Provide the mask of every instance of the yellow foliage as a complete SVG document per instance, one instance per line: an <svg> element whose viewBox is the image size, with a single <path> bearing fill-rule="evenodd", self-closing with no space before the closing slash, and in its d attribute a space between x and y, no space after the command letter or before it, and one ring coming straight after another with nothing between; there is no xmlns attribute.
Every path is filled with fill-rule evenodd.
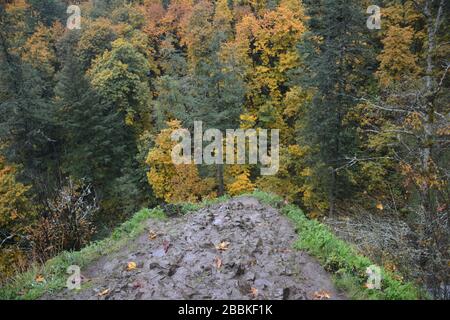
<svg viewBox="0 0 450 320"><path fill-rule="evenodd" d="M253 192L256 186L251 182L250 177L250 173L248 168L238 168L238 166L230 166L235 168L230 169L228 173L232 175L234 174L234 181L226 185L227 192L232 196Z"/></svg>
<svg viewBox="0 0 450 320"><path fill-rule="evenodd" d="M27 193L30 187L16 181L16 175L17 171L16 167L6 164L5 160L0 155L0 229L9 234L19 236L29 224L34 216L34 210L27 196ZM23 251L14 245L3 245L0 249L0 283L8 277L12 276L16 271L24 269L27 262L27 258ZM16 241L16 236L10 239Z"/></svg>
<svg viewBox="0 0 450 320"><path fill-rule="evenodd" d="M248 129L254 127L255 124L257 120L257 116L251 114L245 113L247 114L242 114L240 117L241 123L240 127L243 129Z"/></svg>
<svg viewBox="0 0 450 320"><path fill-rule="evenodd" d="M32 207L27 195L27 193L30 187L16 181L16 168L5 164L4 159L0 157L0 228L15 232L22 230L26 225L23 223L31 218L33 214Z"/></svg>
<svg viewBox="0 0 450 320"><path fill-rule="evenodd" d="M401 25L399 26L411 25L419 23L423 16L414 3L410 0L406 0L401 3L392 4L383 9L382 16L383 14L383 28L388 27L394 25Z"/></svg>
<svg viewBox="0 0 450 320"><path fill-rule="evenodd" d="M304 158L309 149L293 143L292 145L284 146L280 149L280 167L278 173L273 176L264 176L257 179L256 182L258 189L268 192L274 193L279 195L291 202L298 201L301 196L302 186L305 180L305 178L300 174L304 169Z"/></svg>
<svg viewBox="0 0 450 320"><path fill-rule="evenodd" d="M415 54L411 52L411 47L414 35L414 30L410 27L402 27L395 25L389 27L386 37L382 41L384 48L382 52L378 57L380 63L380 67L376 74L382 86L386 87L393 83L400 80L405 77L412 77L417 76L420 71L420 69L417 63L417 58Z"/></svg>
<svg viewBox="0 0 450 320"><path fill-rule="evenodd" d="M6 7L7 11L11 11L15 9L26 9L30 6L29 5L26 0L16 0L11 3L6 3Z"/></svg>
<svg viewBox="0 0 450 320"><path fill-rule="evenodd" d="M202 179L199 175L196 164L189 164L177 165L173 164L171 155L172 149L176 143L171 140L171 135L174 130L181 129L181 123L177 119L167 122L168 128L162 130L156 138L155 147L149 151L146 162L151 167L147 175L148 181L157 197L164 200L169 203L176 203L185 201L196 202L204 198L214 196L212 190L214 186L213 182L209 179Z"/></svg>
<svg viewBox="0 0 450 320"><path fill-rule="evenodd" d="M290 200L295 200L300 192L301 179L297 176L301 163L298 158L303 156L300 146L294 146L296 138L296 124L302 108L312 95L299 87L291 86L287 93L284 89L289 79L289 72L300 66L301 62L297 46L303 34L306 30L305 24L307 20L301 2L294 0L283 0L275 10L260 11L258 15L248 14L237 22L235 39L232 44L236 56L241 65L245 67L245 74L247 86L247 102L240 120L242 129L263 127L280 129L281 134L280 141L281 167L276 176L258 178L254 183L259 189L276 193ZM231 181L228 185L228 189L240 191L241 184L252 190L254 186L244 172L238 172L232 175L238 182Z"/></svg>
<svg viewBox="0 0 450 320"><path fill-rule="evenodd" d="M269 89L269 94L274 104L278 107L283 98L280 88L287 80L287 76L286 72L299 66L300 60L299 54L296 46L301 36L306 30L304 23L306 19L301 3L294 0L286 0L281 2L280 6L275 10L265 12L259 19L249 14L236 25L236 36L234 44L242 65L247 66L247 74L249 91L247 100L252 102L246 109L256 111L258 106L268 98L261 95L265 88ZM256 65L251 59L252 56L258 56L260 60Z"/></svg>
<svg viewBox="0 0 450 320"><path fill-rule="evenodd" d="M421 129L423 126L422 120L418 112L412 112L406 117L405 121L405 125L412 128L412 129L417 130Z"/></svg>
<svg viewBox="0 0 450 320"><path fill-rule="evenodd" d="M228 32L231 31L231 24L233 17L233 15L231 11L228 6L228 0L218 0L216 3L215 9L214 20L214 25L219 28L222 31Z"/></svg>
<svg viewBox="0 0 450 320"><path fill-rule="evenodd" d="M322 213L327 211L329 207L328 201L326 200L327 198L315 184L313 179L307 179L301 187L301 191L303 195L302 197L303 203L307 209L311 210L311 217L316 217Z"/></svg>
<svg viewBox="0 0 450 320"><path fill-rule="evenodd" d="M199 175L196 165L176 165L175 170L176 174L171 180L171 193L169 197L167 197L166 201L171 203L190 202L197 202L205 198L212 198L217 196L212 190L215 184L214 179L212 178L202 179Z"/></svg>
<svg viewBox="0 0 450 320"><path fill-rule="evenodd" d="M55 43L58 37L62 35L64 29L60 23L56 23L50 28L41 25L37 27L33 35L28 39L23 48L22 59L49 77L53 76L57 62L56 51L52 48L55 48Z"/></svg>
<svg viewBox="0 0 450 320"><path fill-rule="evenodd" d="M16 272L20 272L25 270L28 263L28 259L25 253L17 247L13 246L14 247L6 247L0 248L0 285L4 281L13 276Z"/></svg>

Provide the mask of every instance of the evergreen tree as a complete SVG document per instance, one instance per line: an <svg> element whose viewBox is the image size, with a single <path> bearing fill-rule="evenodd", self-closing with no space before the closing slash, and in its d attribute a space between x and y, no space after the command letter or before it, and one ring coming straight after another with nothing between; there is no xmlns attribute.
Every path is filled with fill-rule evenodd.
<svg viewBox="0 0 450 320"><path fill-rule="evenodd" d="M310 162L313 171L319 182L323 195L327 195L330 214L334 214L336 202L351 194L351 186L348 173L345 169L350 157L354 156L357 151L357 144L354 126L346 120L347 114L355 104L355 100L368 77L369 68L371 61L367 55L367 29L365 25L364 7L362 1L325 0L319 1L305 1L307 11L311 18L309 22L309 32L306 37L302 52L305 57L306 78L301 82L307 86L315 89L316 93L308 110L306 125L302 133L302 142L311 147L313 151L311 155Z"/></svg>
<svg viewBox="0 0 450 320"><path fill-rule="evenodd" d="M62 22L65 16L66 10L66 6L63 0L26 0L27 4L29 4L30 16L34 18L37 23L42 23L47 26L51 26L56 20Z"/></svg>
<svg viewBox="0 0 450 320"><path fill-rule="evenodd" d="M110 207L111 211L117 214L122 210L129 212L138 207L142 199L142 195L136 196L135 188L139 189L139 180L136 176L137 164L135 157L137 153L134 133L125 123L125 114L123 110L118 110L112 102L103 98L91 85L82 70L82 65L70 50L65 59L63 68L58 77L58 82L55 89L59 124L63 128L66 141L63 153L63 173L85 181L93 185L105 208ZM128 192L116 192L119 179L122 185L128 185Z"/></svg>
<svg viewBox="0 0 450 320"><path fill-rule="evenodd" d="M204 129L213 128L221 130L238 127L239 115L242 109L242 105L245 92L245 86L238 72L239 68L226 52L221 52L221 48L230 37L232 18L230 11L225 1L219 1L215 9L207 2L200 2L194 8L188 25L187 36L189 65L192 71L192 85L196 88L193 93L196 104L190 117L192 121L204 121ZM216 173L219 195L224 194L223 165L219 164L216 167Z"/></svg>
<svg viewBox="0 0 450 320"><path fill-rule="evenodd" d="M38 196L36 200L43 201L51 193L52 188L58 185L59 164L59 149L62 142L59 138L58 130L55 120L55 108L46 89L46 85L38 71L29 64L22 61L17 54L12 42L8 36L8 32L14 28L7 12L1 11L0 16L0 111L2 115L0 119L0 143L5 148L4 153L8 161L22 165L23 169L20 177L24 182L32 184L35 192Z"/></svg>

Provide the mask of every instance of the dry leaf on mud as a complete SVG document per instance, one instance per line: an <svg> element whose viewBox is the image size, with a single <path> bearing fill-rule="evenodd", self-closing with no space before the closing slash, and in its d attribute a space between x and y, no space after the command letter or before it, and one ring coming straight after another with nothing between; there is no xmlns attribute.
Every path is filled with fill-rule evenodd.
<svg viewBox="0 0 450 320"><path fill-rule="evenodd" d="M215 260L215 265L217 269L220 269L222 265L222 260L218 257L216 257Z"/></svg>
<svg viewBox="0 0 450 320"><path fill-rule="evenodd" d="M250 295L251 294L253 298L257 298L258 294L258 289L257 289L253 287L252 287L250 291Z"/></svg>
<svg viewBox="0 0 450 320"><path fill-rule="evenodd" d="M106 289L102 291L97 294L98 297L99 295L99 297L108 295L110 291L109 289Z"/></svg>
<svg viewBox="0 0 450 320"><path fill-rule="evenodd" d="M37 275L35 279L35 280L37 283L41 283L45 281L45 278L41 275Z"/></svg>
<svg viewBox="0 0 450 320"><path fill-rule="evenodd" d="M149 233L148 238L149 240L153 240L157 238L158 234L157 236L157 233L151 230Z"/></svg>
<svg viewBox="0 0 450 320"><path fill-rule="evenodd" d="M222 241L224 242L221 242L218 246L217 244L216 249L220 251L224 251L228 250L228 248L230 244L230 242Z"/></svg>
<svg viewBox="0 0 450 320"><path fill-rule="evenodd" d="M317 292L314 293L314 300L324 300L329 299L331 298L331 294L328 292L324 290Z"/></svg>
<svg viewBox="0 0 450 320"><path fill-rule="evenodd" d="M134 262L129 262L127 265L127 271L131 271L137 268L137 264Z"/></svg>
<svg viewBox="0 0 450 320"><path fill-rule="evenodd" d="M165 240L164 239L163 244L164 252L167 253L171 245L169 241Z"/></svg>

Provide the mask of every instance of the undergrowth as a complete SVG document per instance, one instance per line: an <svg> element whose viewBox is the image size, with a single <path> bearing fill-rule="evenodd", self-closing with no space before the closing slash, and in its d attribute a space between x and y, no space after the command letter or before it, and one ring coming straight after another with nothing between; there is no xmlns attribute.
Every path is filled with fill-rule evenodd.
<svg viewBox="0 0 450 320"><path fill-rule="evenodd" d="M328 227L316 220L308 219L300 208L294 205L289 204L285 204L282 198L272 194L268 194L260 191L256 191L250 195L255 197L263 203L278 208L294 222L299 236L295 244L295 249L304 250L313 256L317 258L326 271L333 275L334 282L338 288L345 292L348 298L355 299L410 300L426 298L426 295L419 289L411 283L403 281L400 274L389 272L381 268L382 281L381 282L381 289L369 289L365 287L368 277L366 273L367 267L373 265L369 258L362 255L354 248L349 244L341 240L334 235Z"/></svg>
<svg viewBox="0 0 450 320"><path fill-rule="evenodd" d="M124 223L113 231L110 237L92 243L79 251L69 252L64 252L49 260L43 265L34 265L26 272L17 275L0 288L0 299L4 300L23 299L28 300L37 299L45 294L50 294L65 288L68 275L66 271L69 266L74 265L83 268L102 256L106 255L119 250L130 240L135 238L143 232L146 226L145 221L150 218L157 219L165 219L165 214L160 208L153 209L143 209L138 212L129 220Z"/></svg>

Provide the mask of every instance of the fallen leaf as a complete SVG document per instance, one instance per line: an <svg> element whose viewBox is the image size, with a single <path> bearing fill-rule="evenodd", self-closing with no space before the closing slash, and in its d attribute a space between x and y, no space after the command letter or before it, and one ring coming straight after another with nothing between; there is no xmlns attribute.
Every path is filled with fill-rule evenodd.
<svg viewBox="0 0 450 320"><path fill-rule="evenodd" d="M251 294L253 298L257 298L258 294L258 289L257 289L253 287L252 287L250 291L250 295Z"/></svg>
<svg viewBox="0 0 450 320"><path fill-rule="evenodd" d="M383 203L378 203L376 206L377 209L379 210L383 210L384 208L382 204Z"/></svg>
<svg viewBox="0 0 450 320"><path fill-rule="evenodd" d="M13 210L10 217L12 221L13 220L14 220L18 218L18 215L16 210L14 210L14 212Z"/></svg>
<svg viewBox="0 0 450 320"><path fill-rule="evenodd" d="M403 281L404 278L402 278L404 277L398 274L393 274L392 277L398 281L401 281L399 282Z"/></svg>
<svg viewBox="0 0 450 320"><path fill-rule="evenodd" d="M137 268L137 264L134 262L129 262L127 265L127 271L131 271Z"/></svg>
<svg viewBox="0 0 450 320"><path fill-rule="evenodd" d="M228 250L228 248L230 244L230 242L222 241L224 242L221 242L218 246L217 244L216 249L220 251L224 251Z"/></svg>
<svg viewBox="0 0 450 320"><path fill-rule="evenodd" d="M167 253L169 248L170 248L170 242L166 240L163 241L163 246L165 253Z"/></svg>
<svg viewBox="0 0 450 320"><path fill-rule="evenodd" d="M97 296L102 297L100 296L105 296L105 295L109 294L110 290L111 289L106 289L102 291L97 294Z"/></svg>
<svg viewBox="0 0 450 320"><path fill-rule="evenodd" d="M329 299L331 298L331 294L328 292L324 290L317 292L314 293L314 299L317 300L322 300Z"/></svg>
<svg viewBox="0 0 450 320"><path fill-rule="evenodd" d="M387 262L385 263L384 264L384 268L389 271L393 273L397 271L397 268L395 264L391 262Z"/></svg>
<svg viewBox="0 0 450 320"><path fill-rule="evenodd" d="M215 265L217 269L220 269L222 265L222 260L218 257L216 257L215 260Z"/></svg>
<svg viewBox="0 0 450 320"><path fill-rule="evenodd" d="M41 283L45 281L45 280L44 276L40 275L37 275L35 279L35 280L37 283Z"/></svg>
<svg viewBox="0 0 450 320"><path fill-rule="evenodd" d="M157 233L151 230L149 233L148 238L149 240L153 240L157 238L158 234L157 236Z"/></svg>
<svg viewBox="0 0 450 320"><path fill-rule="evenodd" d="M371 289L371 285L369 283L365 283L365 285L364 283L362 287L366 289Z"/></svg>

